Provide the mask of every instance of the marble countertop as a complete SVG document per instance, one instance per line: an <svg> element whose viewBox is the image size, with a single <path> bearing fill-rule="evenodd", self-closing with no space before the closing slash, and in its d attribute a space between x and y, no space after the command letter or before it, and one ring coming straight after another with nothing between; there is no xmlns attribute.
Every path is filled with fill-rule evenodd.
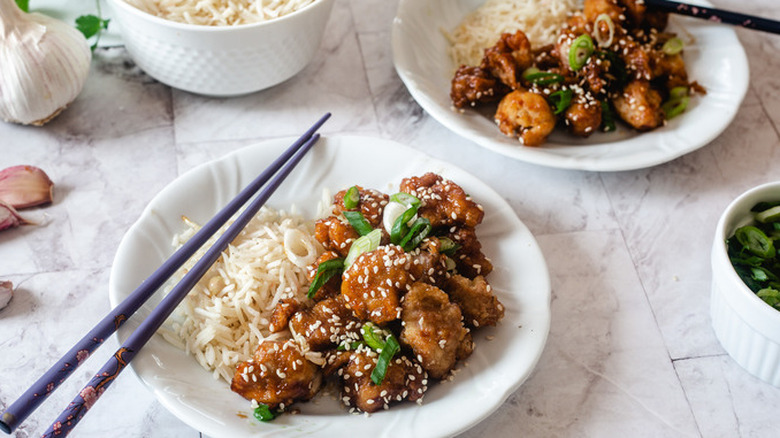
<svg viewBox="0 0 780 438"><path fill-rule="evenodd" d="M0 314L0 412L12 402L109 309L107 289L110 266L120 239L155 194L184 171L243 146L266 139L296 135L327 110L334 115L321 131L327 135L356 134L392 139L468 170L503 196L536 237L549 266L552 283L552 324L546 348L533 374L497 411L461 436L597 437L610 436L771 437L780 429L780 390L749 375L726 354L713 333L709 313L711 275L710 249L717 219L727 204L745 189L780 178L780 56L780 36L737 29L750 61L751 86L732 125L709 145L668 163L643 170L603 173L552 169L507 159L453 134L427 115L412 99L393 69L389 32L397 0L337 0L318 56L299 76L273 89L238 98L212 99L170 89L142 73L121 46L98 48L85 89L68 110L42 129L0 123L0 168L29 163L45 169L57 185L53 204L34 213L44 216L44 224L0 232L0 278L13 281L16 296ZM132 373L125 373L77 427L75 437L197 437L201 435L164 409ZM113 337L12 435L17 438L39 435L118 346ZM716 6L780 19L775 0L716 0Z"/></svg>

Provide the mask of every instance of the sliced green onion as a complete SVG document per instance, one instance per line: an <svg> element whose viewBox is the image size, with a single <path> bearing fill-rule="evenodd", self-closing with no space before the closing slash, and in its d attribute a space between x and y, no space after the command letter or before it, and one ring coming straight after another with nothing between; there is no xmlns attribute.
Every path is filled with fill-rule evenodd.
<svg viewBox="0 0 780 438"><path fill-rule="evenodd" d="M307 295L309 299L313 298L318 290L331 278L337 274L340 274L344 268L344 259L340 258L323 261L318 267L313 281L310 285Z"/></svg>
<svg viewBox="0 0 780 438"><path fill-rule="evenodd" d="M400 244L409 231L409 222L414 216L416 214L419 207L418 205L413 205L409 207L396 219L390 232L390 241L395 244Z"/></svg>
<svg viewBox="0 0 780 438"><path fill-rule="evenodd" d="M369 233L355 240L352 244L346 258L344 260L344 269L348 269L358 256L363 253L376 250L379 246L381 239L381 230L375 229Z"/></svg>
<svg viewBox="0 0 780 438"><path fill-rule="evenodd" d="M549 96L551 101L555 107L554 114L559 114L563 112L570 106L573 95L572 89L568 89L556 91Z"/></svg>
<svg viewBox="0 0 780 438"><path fill-rule="evenodd" d="M769 223L776 222L780 221L780 206L776 206L757 213L755 217L758 222L765 223Z"/></svg>
<svg viewBox="0 0 780 438"><path fill-rule="evenodd" d="M447 256L446 258L445 256L445 266L448 272L449 271L453 271L457 266L455 261L451 258Z"/></svg>
<svg viewBox="0 0 780 438"><path fill-rule="evenodd" d="M356 231L362 236L363 236L371 232L373 228L368 221L367 221L360 211L343 211L342 213Z"/></svg>
<svg viewBox="0 0 780 438"><path fill-rule="evenodd" d="M260 404L254 411L254 417L259 421L265 422L270 421L276 418L276 414L270 410L269 406L264 404Z"/></svg>
<svg viewBox="0 0 780 438"><path fill-rule="evenodd" d="M607 101L600 101L601 106L602 126L602 130L605 132L612 132L616 130L615 118L609 105Z"/></svg>
<svg viewBox="0 0 780 438"><path fill-rule="evenodd" d="M432 228L430 221L428 219L420 217L414 223L408 232L404 237L399 244L406 252L410 251L417 247L430 232Z"/></svg>
<svg viewBox="0 0 780 438"><path fill-rule="evenodd" d="M380 338L380 336L375 332L378 331L383 332L376 325L370 322L366 322L361 328L361 332L364 340L367 345L373 349L378 351L382 349L385 343L385 340Z"/></svg>
<svg viewBox="0 0 780 438"><path fill-rule="evenodd" d="M562 82L564 78L559 74L548 72L533 72L535 73L525 74L522 76L528 81L534 84L543 85L547 85Z"/></svg>
<svg viewBox="0 0 780 438"><path fill-rule="evenodd" d="M396 353L400 348L400 346L394 335L390 334L387 339L382 348L382 350L377 360L377 363L372 372L371 377L372 382L379 386L383 382L387 369Z"/></svg>
<svg viewBox="0 0 780 438"><path fill-rule="evenodd" d="M585 34L579 36L573 41L569 51L569 66L574 71L581 69L586 63L588 59L594 51L594 46L593 41L589 35Z"/></svg>
<svg viewBox="0 0 780 438"><path fill-rule="evenodd" d="M780 291L770 288L765 288L757 291L757 296L763 300L768 304L776 309L780 310Z"/></svg>
<svg viewBox="0 0 780 438"><path fill-rule="evenodd" d="M407 207L415 205L420 206L421 202L418 198L408 193L402 192L397 192L389 197L390 202L396 202L403 205L407 206Z"/></svg>
<svg viewBox="0 0 780 438"><path fill-rule="evenodd" d="M753 267L755 268L751 268L752 276L754 280L759 281L766 281L770 278L769 277L764 269L760 267Z"/></svg>
<svg viewBox="0 0 780 438"><path fill-rule="evenodd" d="M345 342L339 345L336 349L339 351L349 351L356 350L359 346L364 344L363 342L359 341L354 341L352 342Z"/></svg>
<svg viewBox="0 0 780 438"><path fill-rule="evenodd" d="M612 43L614 36L615 31L615 27L614 23L611 18L608 14L603 13L599 15L596 19L594 23L594 34L599 47L609 47ZM604 41L603 36L599 30L599 23L603 21L607 25L609 32L608 38Z"/></svg>
<svg viewBox="0 0 780 438"><path fill-rule="evenodd" d="M687 108L689 101L688 95L689 91L687 87L682 86L672 88L669 93L669 100L668 100L662 104L662 109L667 119L673 118L683 113Z"/></svg>
<svg viewBox="0 0 780 438"><path fill-rule="evenodd" d="M662 47L662 51L667 55L673 56L678 54L682 51L684 47L684 43L681 39L677 37L673 37L668 40L664 43Z"/></svg>
<svg viewBox="0 0 780 438"><path fill-rule="evenodd" d="M454 254L461 246L453 241L452 239L445 237L439 237L440 245L439 252L448 256L453 256Z"/></svg>
<svg viewBox="0 0 780 438"><path fill-rule="evenodd" d="M360 199L360 195L357 186L351 186L346 192L343 199L343 204L345 209L353 209L357 207L359 203Z"/></svg>
<svg viewBox="0 0 780 438"><path fill-rule="evenodd" d="M767 258L775 257L776 251L772 241L763 231L756 227L751 225L738 228L735 232L735 236L739 242L750 252L760 257Z"/></svg>

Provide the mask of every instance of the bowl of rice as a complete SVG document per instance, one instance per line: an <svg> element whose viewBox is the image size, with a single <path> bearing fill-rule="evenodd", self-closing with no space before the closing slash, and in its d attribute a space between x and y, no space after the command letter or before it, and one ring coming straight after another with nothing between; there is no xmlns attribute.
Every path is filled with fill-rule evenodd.
<svg viewBox="0 0 780 438"><path fill-rule="evenodd" d="M133 60L148 74L162 83L178 89L207 96L224 97L248 94L274 86L296 75L311 61L319 45L335 0L108 0L114 21L118 24L125 45Z"/></svg>

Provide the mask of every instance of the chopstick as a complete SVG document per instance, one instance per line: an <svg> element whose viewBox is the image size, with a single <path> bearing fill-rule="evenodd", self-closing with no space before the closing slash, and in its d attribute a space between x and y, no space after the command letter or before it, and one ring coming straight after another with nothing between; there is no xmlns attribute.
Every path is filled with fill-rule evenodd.
<svg viewBox="0 0 780 438"><path fill-rule="evenodd" d="M231 217L287 162L292 159L279 174L245 211L241 217L260 207L319 137L315 132L330 117L330 113L326 113L233 199L136 289L107 315L24 393L12 404L7 408L0 419L0 429L9 434L25 420L77 367L134 313ZM120 350L115 354L114 359L123 359L127 356L119 355ZM134 343L133 346L137 351L144 343ZM240 223L238 218L231 228ZM263 202L259 205L255 206L259 199ZM174 294L172 290L166 299ZM149 333L150 338L156 328ZM184 299L185 291L179 300ZM168 312L173 310L174 304Z"/></svg>
<svg viewBox="0 0 780 438"><path fill-rule="evenodd" d="M644 0L645 4L667 12L704 19L714 22L720 22L755 30L763 31L771 33L780 34L780 21L771 20L755 16L708 7L665 0Z"/></svg>

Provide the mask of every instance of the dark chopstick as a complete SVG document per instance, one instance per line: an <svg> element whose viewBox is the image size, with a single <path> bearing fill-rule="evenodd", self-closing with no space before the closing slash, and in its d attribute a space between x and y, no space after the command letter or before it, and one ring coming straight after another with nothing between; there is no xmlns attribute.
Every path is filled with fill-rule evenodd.
<svg viewBox="0 0 780 438"><path fill-rule="evenodd" d="M140 349L144 346L215 261L220 257L222 252L235 238L264 204L292 170L317 141L321 135L315 133L298 151L218 239L215 243L193 267L166 296L80 392L41 437L67 436L81 419L132 360Z"/></svg>
<svg viewBox="0 0 780 438"><path fill-rule="evenodd" d="M709 7L664 0L643 0L648 7L653 7L661 10L667 12L704 19L714 22L720 22L755 30L763 31L771 33L780 34L780 21L777 21L749 15Z"/></svg>
<svg viewBox="0 0 780 438"><path fill-rule="evenodd" d="M5 410L0 419L0 430L10 434L14 430L63 382L71 375L73 371L133 314L231 217L275 174L280 167L302 148L308 150L313 143L308 141L313 138L314 133L331 116L328 112L313 125L264 171L259 175L178 250L146 280L106 316L23 394Z"/></svg>

